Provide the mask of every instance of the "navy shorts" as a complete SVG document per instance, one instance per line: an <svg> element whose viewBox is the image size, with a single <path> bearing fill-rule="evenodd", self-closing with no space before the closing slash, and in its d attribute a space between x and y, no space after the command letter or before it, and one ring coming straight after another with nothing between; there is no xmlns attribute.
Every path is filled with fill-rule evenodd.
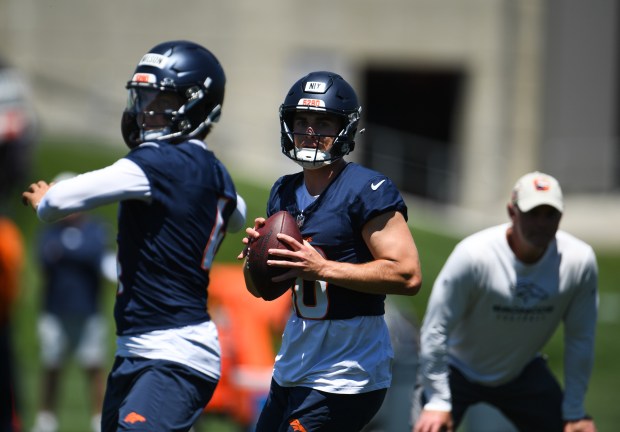
<svg viewBox="0 0 620 432"><path fill-rule="evenodd" d="M212 396L217 383L193 369L184 365L168 361L117 357L108 379L102 414L102 432L132 431L155 432L188 431L201 414Z"/></svg>
<svg viewBox="0 0 620 432"><path fill-rule="evenodd" d="M497 408L516 426L519 431L533 431L562 432L564 427L561 409L563 395L561 387L549 368L544 358L538 357L525 367L521 374L512 381L499 386L492 387L469 382L456 368L450 367L450 385L453 409L452 413L455 429L461 421L467 409L477 403L484 402Z"/></svg>
<svg viewBox="0 0 620 432"><path fill-rule="evenodd" d="M358 432L373 418L380 408L386 395L387 389L383 389L365 393L355 394L332 394L305 387L281 387L272 379L268 398L258 420L255 432Z"/></svg>

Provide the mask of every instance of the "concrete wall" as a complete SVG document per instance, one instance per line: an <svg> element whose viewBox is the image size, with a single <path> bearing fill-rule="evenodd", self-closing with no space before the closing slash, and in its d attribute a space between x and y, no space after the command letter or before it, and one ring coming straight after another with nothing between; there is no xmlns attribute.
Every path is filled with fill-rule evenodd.
<svg viewBox="0 0 620 432"><path fill-rule="evenodd" d="M125 84L142 54L159 42L172 39L191 39L211 49L223 63L229 80L222 118L207 142L237 174L270 182L277 175L297 168L280 154L277 111L285 93L295 80L310 70L331 69L343 74L356 88L362 88L361 71L370 64L398 64L404 67L454 67L465 71L466 83L459 121L460 129L453 155L457 177L455 205L468 210L485 212L494 207L497 218L505 219L503 205L515 178L532 169L548 170L559 178L568 193L590 192L611 193L619 187L613 173L618 167L616 132L616 1L596 0L596 7L578 0L319 0L207 1L115 0L0 0L0 52L28 74L46 133L93 135L123 147L118 124L125 100Z"/></svg>
<svg viewBox="0 0 620 432"><path fill-rule="evenodd" d="M540 158L543 164L561 175L562 185L568 190L599 194L613 189L618 190L620 175L617 110L618 96L618 28L619 14L617 1L600 1L588 2L551 0L546 18L547 37L545 42L544 97L544 131L540 144Z"/></svg>

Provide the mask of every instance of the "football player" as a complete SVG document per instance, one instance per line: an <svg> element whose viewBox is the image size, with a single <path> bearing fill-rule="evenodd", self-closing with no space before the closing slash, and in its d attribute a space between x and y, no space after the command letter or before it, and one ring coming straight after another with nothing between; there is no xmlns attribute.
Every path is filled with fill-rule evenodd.
<svg viewBox="0 0 620 432"><path fill-rule="evenodd" d="M158 44L141 58L127 86L128 100L121 123L123 137L130 150L128 154L110 166L50 185L43 181L32 184L23 195L42 221L55 221L67 215L118 201L118 289L114 312L117 330L117 350L114 364L108 379L102 415L102 431L187 431L202 412L214 391L220 375L220 349L217 332L206 308L209 273L214 256L227 231L241 230L245 222L245 203L237 194L228 171L203 141L220 115L225 91L225 74L217 58L206 48L190 41L172 41Z"/></svg>
<svg viewBox="0 0 620 432"><path fill-rule="evenodd" d="M390 179L382 174L344 159L354 149L361 111L355 91L339 74L320 70L304 76L292 86L280 108L281 147L284 154L304 169L300 172L281 177L273 185L267 205L267 217L283 209L295 216L305 241L301 243L286 235L278 235L292 250L270 250L274 258L267 263L290 270L273 281L297 278L291 294L294 311L285 328L281 348L276 358L269 397L257 423L257 432L292 431L359 431L369 422L381 406L391 381L391 364L393 353L384 316L386 294L414 295L420 290L422 280L418 252L407 223L407 208L400 193ZM259 236L257 229L266 219L256 218L254 227L247 229L246 245ZM246 270L247 289L256 295L250 276Z"/></svg>

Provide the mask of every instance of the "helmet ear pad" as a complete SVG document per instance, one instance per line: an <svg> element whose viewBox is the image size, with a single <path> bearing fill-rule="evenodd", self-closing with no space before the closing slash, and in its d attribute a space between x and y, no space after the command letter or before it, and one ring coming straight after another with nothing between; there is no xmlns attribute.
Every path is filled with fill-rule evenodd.
<svg viewBox="0 0 620 432"><path fill-rule="evenodd" d="M357 132L357 128L359 121L359 116L354 120L350 123L346 123L350 120L343 120L343 129L342 136L336 139L334 147L341 156L345 156L351 152L355 149L355 142L354 138Z"/></svg>
<svg viewBox="0 0 620 432"><path fill-rule="evenodd" d="M294 136L291 128L295 113L295 111L285 110L281 107L280 113L281 133L281 143L282 151L286 153L292 151L294 148Z"/></svg>
<svg viewBox="0 0 620 432"><path fill-rule="evenodd" d="M346 155L353 151L355 147L355 141L350 141L342 143L339 147L338 145L338 147L342 156Z"/></svg>
<svg viewBox="0 0 620 432"><path fill-rule="evenodd" d="M282 149L286 152L292 151L294 147L294 143L289 139L287 135L282 135L281 137L281 141Z"/></svg>
<svg viewBox="0 0 620 432"><path fill-rule="evenodd" d="M128 111L124 111L122 116L121 123L121 130L122 136L127 146L132 149L140 145L141 142L140 137L140 130L137 123L137 115L134 113Z"/></svg>

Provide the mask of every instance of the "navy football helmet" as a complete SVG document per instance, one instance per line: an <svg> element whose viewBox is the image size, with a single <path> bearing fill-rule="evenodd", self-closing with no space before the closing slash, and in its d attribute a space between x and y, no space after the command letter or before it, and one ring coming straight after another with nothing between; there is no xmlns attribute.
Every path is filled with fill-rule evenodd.
<svg viewBox="0 0 620 432"><path fill-rule="evenodd" d="M338 74L326 71L317 71L309 74L299 80L292 86L280 108L281 142L282 152L288 157L303 167L312 169L327 165L353 151L355 144L355 137L360 119L361 109L354 89ZM342 125L339 133L333 136L335 140L327 152L316 148L296 148L294 142L295 135L310 135L293 132L293 124L295 113L308 111L325 113L336 116Z"/></svg>
<svg viewBox="0 0 620 432"><path fill-rule="evenodd" d="M121 129L124 140L129 147L133 148L148 140L164 140L174 144L192 138L204 139L214 123L218 121L223 103L226 79L223 69L218 60L210 51L198 44L187 41L171 41L157 45L141 58L130 81L126 85L128 92L128 101L122 117Z"/></svg>

